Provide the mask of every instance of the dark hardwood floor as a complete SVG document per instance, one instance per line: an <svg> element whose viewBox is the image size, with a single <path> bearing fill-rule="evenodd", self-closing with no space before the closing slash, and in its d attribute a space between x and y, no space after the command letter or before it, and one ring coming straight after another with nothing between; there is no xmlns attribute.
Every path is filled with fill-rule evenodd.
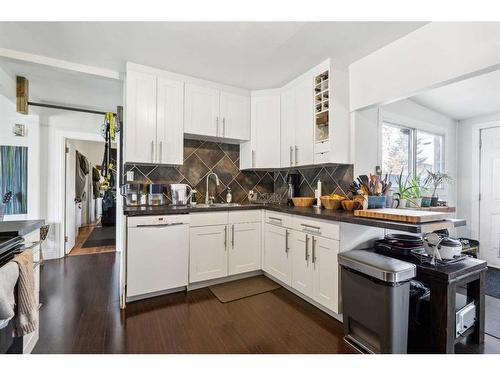
<svg viewBox="0 0 500 375"><path fill-rule="evenodd" d="M343 341L342 326L339 322L282 288L274 291L224 304L220 303L207 288L150 299L129 304L124 312L119 310L118 284L118 260L115 253L106 253L47 261L41 273L41 298L43 305L40 311L40 338L34 353L355 353L356 351Z"/></svg>
<svg viewBox="0 0 500 375"><path fill-rule="evenodd" d="M119 309L118 283L119 267L116 252L82 256L69 257L59 260L46 261L41 273L41 298L43 305L40 311L40 338L35 348L34 353L355 353L356 351L344 342L341 323L330 317L283 288L270 292L224 304L220 303L207 288L150 299L129 304L125 312ZM500 340L487 335L483 345L461 343L456 346L456 353L500 353Z"/></svg>

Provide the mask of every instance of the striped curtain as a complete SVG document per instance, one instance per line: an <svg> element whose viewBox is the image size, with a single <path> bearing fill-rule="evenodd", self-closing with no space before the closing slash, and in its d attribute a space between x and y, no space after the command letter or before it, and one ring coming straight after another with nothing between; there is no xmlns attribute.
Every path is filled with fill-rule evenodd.
<svg viewBox="0 0 500 375"><path fill-rule="evenodd" d="M28 155L28 148L19 146L0 146L0 203L2 198L5 193L11 191L13 194L11 201L5 206L4 215L21 214L27 214L27 189L28 167L27 161Z"/></svg>

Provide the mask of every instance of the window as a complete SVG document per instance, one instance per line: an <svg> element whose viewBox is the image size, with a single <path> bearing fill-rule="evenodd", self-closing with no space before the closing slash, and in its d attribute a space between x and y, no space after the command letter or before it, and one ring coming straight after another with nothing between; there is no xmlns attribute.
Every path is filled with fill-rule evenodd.
<svg viewBox="0 0 500 375"><path fill-rule="evenodd" d="M384 174L388 173L391 175L399 175L403 169L403 175L406 175L413 172L412 147L412 129L390 123L384 122L382 132L382 169Z"/></svg>
<svg viewBox="0 0 500 375"><path fill-rule="evenodd" d="M388 122L383 122L382 133L382 170L384 174L389 173L393 179L403 171L403 175L417 176L421 175L425 178L425 171L429 170L433 172L444 172L444 136L403 126Z"/></svg>

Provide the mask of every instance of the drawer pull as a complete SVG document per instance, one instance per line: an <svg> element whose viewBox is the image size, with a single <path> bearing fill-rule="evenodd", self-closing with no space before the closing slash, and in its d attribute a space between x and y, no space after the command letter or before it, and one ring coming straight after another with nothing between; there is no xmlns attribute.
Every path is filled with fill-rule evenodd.
<svg viewBox="0 0 500 375"><path fill-rule="evenodd" d="M309 240L309 235L306 234L305 239L305 261L308 262L309 258L308 244Z"/></svg>

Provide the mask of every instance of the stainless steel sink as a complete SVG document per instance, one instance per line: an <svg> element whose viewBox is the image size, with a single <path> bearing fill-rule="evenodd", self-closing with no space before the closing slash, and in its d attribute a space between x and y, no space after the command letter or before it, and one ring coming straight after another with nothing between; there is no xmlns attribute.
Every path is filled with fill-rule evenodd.
<svg viewBox="0 0 500 375"><path fill-rule="evenodd" d="M242 205L239 203L213 203L211 204L198 204L195 206L193 207L200 208L207 208L207 209L211 208L230 207L238 207Z"/></svg>

